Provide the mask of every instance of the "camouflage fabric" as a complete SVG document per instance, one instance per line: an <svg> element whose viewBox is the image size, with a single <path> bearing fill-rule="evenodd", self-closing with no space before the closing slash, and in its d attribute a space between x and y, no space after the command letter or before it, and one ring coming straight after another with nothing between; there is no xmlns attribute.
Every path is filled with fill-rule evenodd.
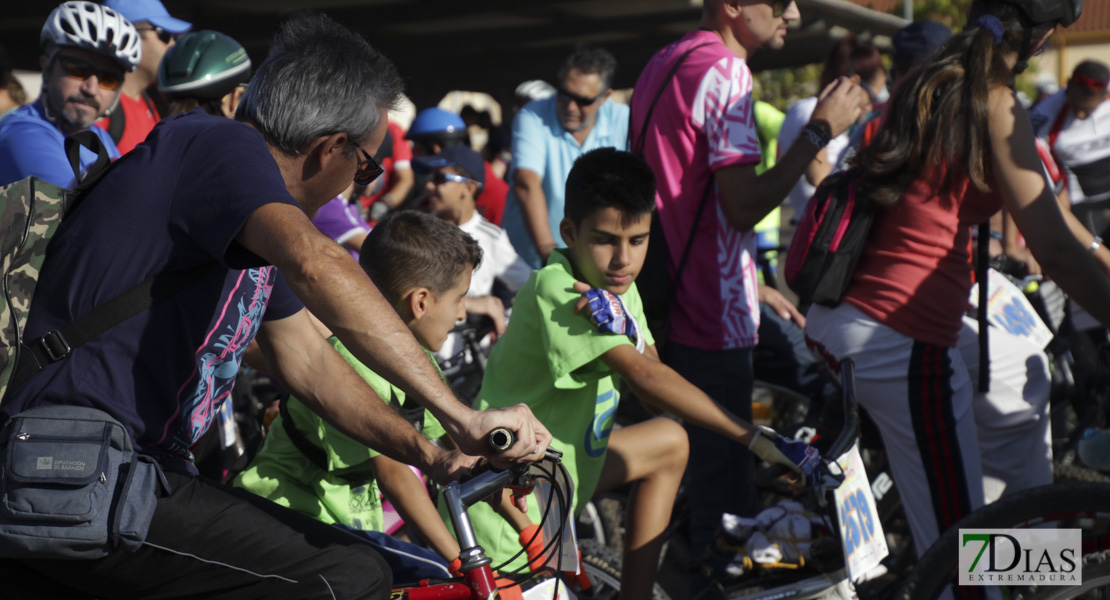
<svg viewBox="0 0 1110 600"><path fill-rule="evenodd" d="M30 177L0 188L0 273L3 277L3 302L0 306L0 403L4 398L16 360L38 278L50 239L56 231L68 207L72 192L44 181Z"/></svg>

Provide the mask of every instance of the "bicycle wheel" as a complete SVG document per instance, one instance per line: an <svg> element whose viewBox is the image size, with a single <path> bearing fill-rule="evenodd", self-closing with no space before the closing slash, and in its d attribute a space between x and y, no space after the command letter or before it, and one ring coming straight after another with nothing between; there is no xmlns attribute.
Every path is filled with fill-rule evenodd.
<svg viewBox="0 0 1110 600"><path fill-rule="evenodd" d="M585 597L597 600L614 600L620 597L621 568L622 562L621 556L609 548L599 545L591 540L584 540L579 543L582 559L582 565L592 585ZM669 596L657 583L653 585L652 600L670 600Z"/></svg>
<svg viewBox="0 0 1110 600"><path fill-rule="evenodd" d="M921 558L896 597L902 600L931 600L955 582L959 559L959 529L1015 528L1053 526L1063 528L1079 528L1083 530L1083 551L1084 556L1110 548L1110 532L1106 529L1110 516L1110 483L1068 482L1036 487L1007 496L970 514L944 533Z"/></svg>
<svg viewBox="0 0 1110 600"><path fill-rule="evenodd" d="M1083 560L1083 585L1071 587L1049 586L1031 586L1018 591L1014 596L1012 600L1067 600L1075 598L1083 598L1087 600L1101 600L1110 597L1110 550L1086 555Z"/></svg>

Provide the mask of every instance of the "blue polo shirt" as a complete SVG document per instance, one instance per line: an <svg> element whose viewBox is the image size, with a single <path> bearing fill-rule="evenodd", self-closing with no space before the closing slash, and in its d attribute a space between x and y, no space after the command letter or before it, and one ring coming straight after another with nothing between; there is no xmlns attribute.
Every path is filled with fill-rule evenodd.
<svg viewBox="0 0 1110 600"><path fill-rule="evenodd" d="M512 143L512 171L509 177L511 183L516 169L528 169L542 176L542 188L546 198L550 230L558 247L564 247L558 229L564 214L565 182L576 159L586 152L603 147L612 147L622 150L628 150L628 133L629 109L627 105L608 100L600 107L595 125L581 146L559 121L556 111L557 96L534 101L523 107L514 119ZM525 228L515 189L510 185L502 224L519 255L536 270L543 266L532 240Z"/></svg>
<svg viewBox="0 0 1110 600"><path fill-rule="evenodd" d="M0 187L30 176L67 188L75 188L75 177L65 152L64 135L55 124L46 119L41 99L31 104L22 106L6 114L0 120ZM100 137L113 161L120 156L115 144L107 133L95 125L89 127ZM83 171L95 162L96 154L82 147L81 152L81 164Z"/></svg>

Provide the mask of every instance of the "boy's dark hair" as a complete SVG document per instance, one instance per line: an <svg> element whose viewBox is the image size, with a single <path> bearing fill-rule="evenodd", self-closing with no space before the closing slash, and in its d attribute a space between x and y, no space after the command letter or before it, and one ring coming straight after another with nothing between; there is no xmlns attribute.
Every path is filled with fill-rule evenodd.
<svg viewBox="0 0 1110 600"><path fill-rule="evenodd" d="M583 154L575 162L567 178L565 194L565 216L577 226L593 212L606 208L616 208L621 214L621 221L623 225L636 221L655 210L656 180L654 172L642 158L635 154L610 148L599 148Z"/></svg>
<svg viewBox="0 0 1110 600"><path fill-rule="evenodd" d="M438 297L453 288L466 267L477 268L482 258L482 252L476 240L455 225L422 212L407 210L391 213L371 230L360 251L360 265L390 303L396 305L405 290L418 286L426 287Z"/></svg>

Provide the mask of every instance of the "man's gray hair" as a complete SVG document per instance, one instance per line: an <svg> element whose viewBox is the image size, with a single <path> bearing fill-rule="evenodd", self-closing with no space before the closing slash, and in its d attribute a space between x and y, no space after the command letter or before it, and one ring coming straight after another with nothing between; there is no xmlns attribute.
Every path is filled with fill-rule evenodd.
<svg viewBox="0 0 1110 600"><path fill-rule="evenodd" d="M344 132L348 134L353 144L364 141L381 125L382 109L395 109L400 102L403 84L393 63L359 36L323 15L309 14L284 23L275 38L273 48L252 79L237 110L236 119L253 122L271 146L289 155L303 154L318 137Z"/></svg>
<svg viewBox="0 0 1110 600"><path fill-rule="evenodd" d="M558 84L562 86L571 69L576 69L584 74L598 74L601 80L602 93L611 88L612 82L617 66L617 62L614 56L604 48L585 45L578 45L570 55L565 58L558 72Z"/></svg>

